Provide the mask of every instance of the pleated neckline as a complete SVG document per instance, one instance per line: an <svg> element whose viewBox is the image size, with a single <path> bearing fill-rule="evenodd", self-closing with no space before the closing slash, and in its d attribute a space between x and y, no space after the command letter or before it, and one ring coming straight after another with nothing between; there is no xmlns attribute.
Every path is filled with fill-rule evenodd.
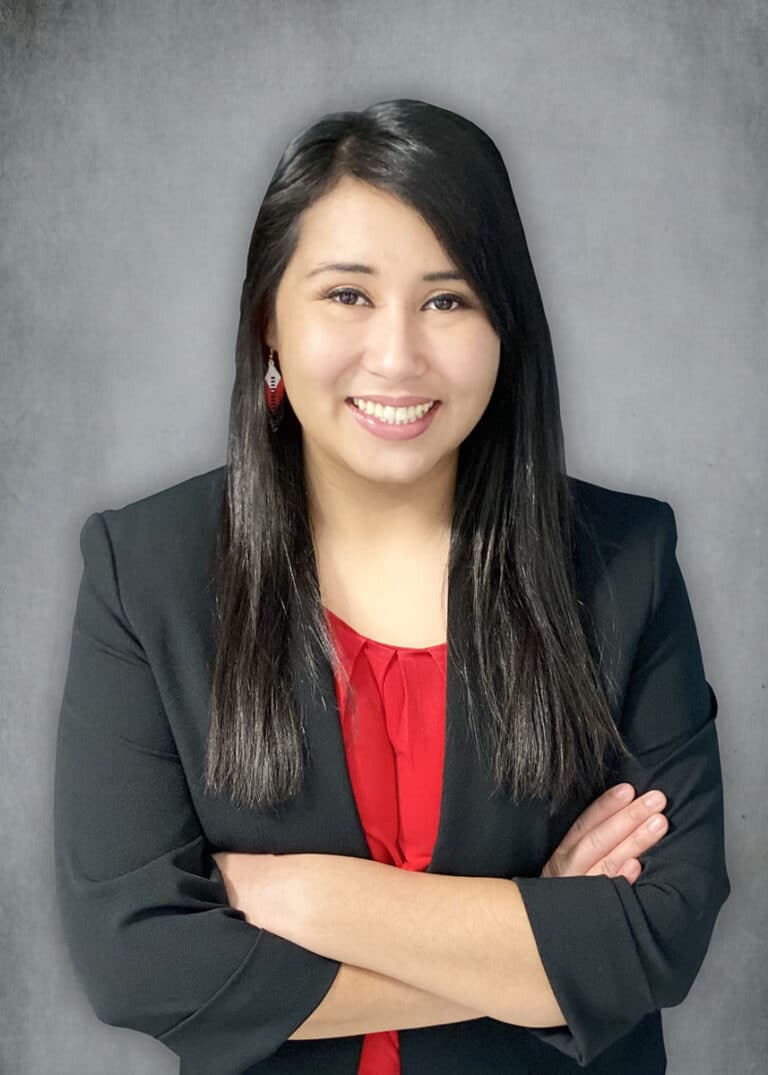
<svg viewBox="0 0 768 1075"><path fill-rule="evenodd" d="M399 646L381 642L361 634L329 608L323 606L326 613L334 622L338 626L356 639L364 641L370 646L378 647L391 653L396 651L408 653L439 653L447 648L447 642L440 643L432 646L422 647Z"/></svg>

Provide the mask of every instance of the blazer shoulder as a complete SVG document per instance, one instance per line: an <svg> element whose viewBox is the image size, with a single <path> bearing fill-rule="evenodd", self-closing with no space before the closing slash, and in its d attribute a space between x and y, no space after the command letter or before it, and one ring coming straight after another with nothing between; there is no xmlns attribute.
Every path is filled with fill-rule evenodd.
<svg viewBox="0 0 768 1075"><path fill-rule="evenodd" d="M607 487L581 479L569 478L575 519L574 533L572 539L578 584L589 600L600 601L603 589L611 595L612 615L622 618L628 624L644 624L658 600L662 579L666 577L676 545L677 533L674 512L669 503L656 497Z"/></svg>
<svg viewBox="0 0 768 1075"><path fill-rule="evenodd" d="M226 479L226 466L221 466L195 475L116 508L104 508L99 512L103 517L114 544L141 545L145 554L165 548L173 549L182 554L192 537L216 528Z"/></svg>
<svg viewBox="0 0 768 1075"><path fill-rule="evenodd" d="M197 474L119 507L101 509L88 518L83 527L84 532L94 514L101 517L110 543L117 588L127 614L136 623L152 622L158 615L183 615L199 604L201 595L207 594L211 581L216 537L226 481L226 465Z"/></svg>
<svg viewBox="0 0 768 1075"><path fill-rule="evenodd" d="M582 530L586 530L598 543L602 552L608 554L633 545L639 540L644 544L649 541L652 545L660 526L674 524L674 513L667 502L651 496L608 487L568 475L568 482L578 527Z"/></svg>

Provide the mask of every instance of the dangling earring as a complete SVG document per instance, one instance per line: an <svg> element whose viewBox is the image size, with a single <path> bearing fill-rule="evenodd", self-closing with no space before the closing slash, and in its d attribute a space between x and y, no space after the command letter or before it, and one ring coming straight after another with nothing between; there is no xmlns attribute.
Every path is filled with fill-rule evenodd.
<svg viewBox="0 0 768 1075"><path fill-rule="evenodd" d="M272 432L276 432L282 420L284 413L284 397L285 391L282 378L273 360L274 350L270 346L268 367L265 377L265 393L269 426Z"/></svg>

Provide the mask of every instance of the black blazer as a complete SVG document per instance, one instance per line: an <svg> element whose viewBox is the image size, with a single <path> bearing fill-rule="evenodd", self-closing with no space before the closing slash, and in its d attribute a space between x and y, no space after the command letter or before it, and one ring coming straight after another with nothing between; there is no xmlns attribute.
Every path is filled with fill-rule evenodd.
<svg viewBox="0 0 768 1075"><path fill-rule="evenodd" d="M90 1003L100 1020L153 1036L182 1058L181 1075L239 1075L246 1072L356 1075L363 1036L287 1041L327 994L341 964L248 923L230 904L212 852L326 853L371 858L349 781L330 664L321 697L312 697L295 667L297 693L305 718L310 765L299 799L275 811L248 811L202 791L214 625L211 576L216 528L226 473L224 465L122 507L90 514L79 535L84 567L76 604L68 668L59 717L55 776L54 829L57 896L64 937ZM604 656L622 691L614 716L638 760L616 770L616 782L627 779L639 793L657 786L667 795L668 833L646 854L640 879L597 877L540 878L540 869L588 801L575 801L550 821L543 800L518 806L491 791L466 730L462 686L449 659L447 685L447 736L440 825L429 872L517 879L543 961L568 1026L529 1030L489 1018L400 1031L402 1075L561 1072L661 1075L667 1067L659 1009L683 1002L702 964L720 908L731 892L724 854L722 785L715 717L718 702L705 677L696 629L676 554L676 521L669 503L570 478L579 509L594 531L596 545L581 537L579 587Z"/></svg>

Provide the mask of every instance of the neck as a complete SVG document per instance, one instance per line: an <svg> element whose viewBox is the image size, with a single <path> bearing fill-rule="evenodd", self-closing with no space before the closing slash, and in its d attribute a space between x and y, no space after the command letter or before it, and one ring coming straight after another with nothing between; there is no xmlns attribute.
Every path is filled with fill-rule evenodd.
<svg viewBox="0 0 768 1075"><path fill-rule="evenodd" d="M392 549L443 540L450 535L453 513L458 452L453 453L442 460L430 471L415 482L406 485L395 482L372 482L347 470L342 471L332 465L319 465L305 449L304 460L310 520L315 535L355 549Z"/></svg>

